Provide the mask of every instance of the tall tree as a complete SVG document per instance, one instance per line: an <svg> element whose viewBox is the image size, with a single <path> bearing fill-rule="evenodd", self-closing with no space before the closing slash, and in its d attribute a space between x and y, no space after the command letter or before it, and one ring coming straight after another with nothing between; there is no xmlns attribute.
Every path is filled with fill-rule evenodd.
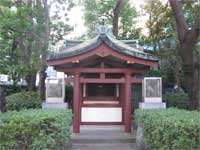
<svg viewBox="0 0 200 150"><path fill-rule="evenodd" d="M0 48L0 52L2 55L0 72L2 72L11 75L12 79L14 79L15 83L22 78L25 78L28 84L29 90L35 90L35 84L36 74L40 69L40 90L39 95L41 99L44 99L44 88L45 72L46 64L45 62L48 51L49 44L54 44L73 29L66 23L64 22L68 20L67 12L73 5L71 0L65 1L67 0L54 1L56 0L36 0L18 1L0 0L0 41L1 39Z"/></svg>
<svg viewBox="0 0 200 150"><path fill-rule="evenodd" d="M25 2L21 1L13 1L3 0L0 2L1 16L1 25L0 23L1 34L0 36L3 42L7 44L7 50L3 50L5 45L1 47L3 48L0 50L5 52L4 54L5 58L3 60L4 62L8 62L9 63L4 63L5 67L4 73L9 74L13 80L15 85L19 79L25 77L27 81L29 89L30 90L36 89L35 88L35 77L31 75L35 74L36 76L36 67L32 60L32 58L37 57L38 53L34 52L33 54L33 48L32 50L33 39L38 35L36 35L31 31L32 29L31 27L33 22L31 20L32 14L33 16L32 9L30 6L31 0ZM33 79L34 81L31 80Z"/></svg>
<svg viewBox="0 0 200 150"><path fill-rule="evenodd" d="M160 60L159 67L158 71L163 78L163 81L165 81L163 85L166 87L169 85L175 85L177 93L179 90L180 92L181 82L182 80L180 78L182 74L181 65L179 59L179 57L176 52L176 48L178 47L177 35L174 32L174 21L171 15L171 11L169 3L164 2L159 0L146 0L144 3L143 12L148 18L146 22L146 29L148 30L148 34L143 37L143 42L147 49L150 48L154 50L154 53L160 57Z"/></svg>
<svg viewBox="0 0 200 150"><path fill-rule="evenodd" d="M158 50L162 49L162 41L168 37L169 37L171 33L167 33L167 31L171 25L170 14L170 10L168 6L168 4L164 4L159 0L146 0L144 4L144 10L143 8L144 14L148 16L148 19L146 23L146 28L148 29L148 33L149 32L147 37L150 42L151 40L151 45L153 45L154 50Z"/></svg>
<svg viewBox="0 0 200 150"><path fill-rule="evenodd" d="M131 6L129 0L105 0L107 1L96 0L92 1L88 0L84 0L83 3L85 10L84 14L85 24L88 29L89 36L93 36L91 31L94 31L97 24L99 24L103 18L105 22L105 24L110 25L112 28L113 34L119 39L123 38L124 39L129 39L135 37L137 38L139 34L139 29L136 28L134 19L137 17L137 13L135 8Z"/></svg>
<svg viewBox="0 0 200 150"><path fill-rule="evenodd" d="M180 47L178 48L178 52L181 57L183 65L183 69L185 78L185 82L187 83L187 92L188 90L190 100L189 103L191 109L200 109L200 58L198 54L197 53L196 47L200 33L200 8L199 10L200 5L199 1L195 3L192 4L194 5L198 5L198 9L196 14L193 14L194 18L193 23L187 23L185 15L182 9L181 5L181 1L173 0L169 0L171 7L172 8L176 23L176 28L178 36Z"/></svg>

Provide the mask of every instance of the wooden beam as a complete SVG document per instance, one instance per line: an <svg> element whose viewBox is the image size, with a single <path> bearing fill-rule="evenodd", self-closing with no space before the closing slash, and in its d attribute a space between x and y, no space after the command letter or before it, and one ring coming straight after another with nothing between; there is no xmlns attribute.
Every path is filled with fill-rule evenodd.
<svg viewBox="0 0 200 150"><path fill-rule="evenodd" d="M131 79L131 83L142 83L142 80L144 79L140 79L133 77ZM68 77L70 78L65 78L65 82L66 84L69 83L74 82L74 77ZM87 79L85 80L81 80L83 81L87 81L91 79L91 78L82 78L83 79ZM117 79L112 79L111 82L116 81L114 80L119 80ZM110 79L106 79L107 81L104 82L109 82ZM93 80L89 81L90 82L94 81L94 77L93 79L92 77ZM100 78L101 79L105 80L105 78ZM99 83L101 80L100 80L99 82L99 77L98 80ZM118 82L123 83L121 81Z"/></svg>
<svg viewBox="0 0 200 150"><path fill-rule="evenodd" d="M144 79L140 79L133 77L131 79L131 83L142 83L142 80Z"/></svg>
<svg viewBox="0 0 200 150"><path fill-rule="evenodd" d="M126 64L118 62L114 60L105 59L104 63L105 61L105 64L115 67L122 67L126 66Z"/></svg>
<svg viewBox="0 0 200 150"><path fill-rule="evenodd" d="M79 67L86 67L90 66L95 65L101 62L102 59L100 58L96 58L98 59L87 60L89 61L79 63Z"/></svg>
<svg viewBox="0 0 200 150"><path fill-rule="evenodd" d="M80 82L83 83L124 83L125 81L125 79L124 78L116 79L101 79L97 78L99 79L95 78L80 78Z"/></svg>
<svg viewBox="0 0 200 150"><path fill-rule="evenodd" d="M121 104L82 104L82 107L120 107L121 108L122 107ZM97 115L97 117L98 117L98 116Z"/></svg>
<svg viewBox="0 0 200 150"><path fill-rule="evenodd" d="M64 79L66 84L72 82L74 82L74 77L69 77Z"/></svg>
<svg viewBox="0 0 200 150"><path fill-rule="evenodd" d="M55 67L55 70L67 73L72 73L76 72L85 73L144 73L149 70L147 69L149 68L139 69L123 68L61 68Z"/></svg>
<svg viewBox="0 0 200 150"><path fill-rule="evenodd" d="M88 101L95 101L93 100L98 101L102 101L100 100L107 101L119 101L119 98L118 97L110 96L92 96L88 97L84 97L83 100Z"/></svg>
<svg viewBox="0 0 200 150"><path fill-rule="evenodd" d="M82 122L79 124L84 125L105 125L103 126L108 125L124 125L124 122Z"/></svg>

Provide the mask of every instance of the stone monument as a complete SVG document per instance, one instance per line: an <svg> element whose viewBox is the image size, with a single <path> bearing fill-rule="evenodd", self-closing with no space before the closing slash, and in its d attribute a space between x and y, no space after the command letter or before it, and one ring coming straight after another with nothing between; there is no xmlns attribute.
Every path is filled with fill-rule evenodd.
<svg viewBox="0 0 200 150"><path fill-rule="evenodd" d="M139 103L139 108L145 109L162 108L166 108L166 103L162 102L162 79L158 77L145 77L142 83L143 100L143 102L141 103Z"/></svg>
<svg viewBox="0 0 200 150"><path fill-rule="evenodd" d="M64 102L65 98L65 82L63 78L54 78L50 77L52 78L47 78L45 84L46 82L46 102L42 104L42 108L67 108L67 103Z"/></svg>

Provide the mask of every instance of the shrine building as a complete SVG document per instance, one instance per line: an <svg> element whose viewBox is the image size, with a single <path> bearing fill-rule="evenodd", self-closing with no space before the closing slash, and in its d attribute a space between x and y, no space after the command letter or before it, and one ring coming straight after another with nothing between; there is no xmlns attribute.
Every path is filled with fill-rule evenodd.
<svg viewBox="0 0 200 150"><path fill-rule="evenodd" d="M131 84L142 83L142 78L137 78L138 74L142 74L148 71L152 67L158 65L158 58L150 54L143 51L142 49L130 44L129 41L118 40L103 30L96 36L96 37L87 41L80 41L78 42L74 41L69 42L68 46L62 50L49 56L47 60L47 64L54 67L56 71L64 72L66 74L65 83L73 82L73 133L80 133L80 125L124 125L124 131L129 133L131 130L132 117L131 110ZM134 90L132 94L134 95Z"/></svg>

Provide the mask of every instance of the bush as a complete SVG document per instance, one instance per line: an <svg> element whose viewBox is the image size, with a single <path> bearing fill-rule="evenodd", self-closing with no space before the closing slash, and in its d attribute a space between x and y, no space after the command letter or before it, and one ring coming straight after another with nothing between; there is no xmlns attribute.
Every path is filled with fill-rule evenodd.
<svg viewBox="0 0 200 150"><path fill-rule="evenodd" d="M27 90L27 86L23 85L0 85L0 87L4 88L5 90L6 96L14 93L25 91Z"/></svg>
<svg viewBox="0 0 200 150"><path fill-rule="evenodd" d="M24 110L19 112L13 111L15 112L9 112L0 114L0 136L1 134L0 146L2 150L26 149L31 150L36 150L40 149L45 150L59 150L64 149L65 145L69 142L71 131L70 132L71 119L72 115L71 110L41 110L43 109L38 110Z"/></svg>
<svg viewBox="0 0 200 150"><path fill-rule="evenodd" d="M30 109L41 108L42 102L42 100L38 100L37 97L37 93L35 92L19 92L21 93L16 93L6 97L6 109L9 110L16 110L18 111L24 109Z"/></svg>
<svg viewBox="0 0 200 150"><path fill-rule="evenodd" d="M139 125L143 128L144 132L144 139L146 144L153 150L195 150L200 149L200 113L196 111L188 111L184 110L174 109L170 108L172 109L166 109L158 110L160 109L148 110L137 110L136 113L136 119Z"/></svg>
<svg viewBox="0 0 200 150"><path fill-rule="evenodd" d="M174 93L170 93L168 92L163 95L163 99L166 101L167 105L167 107L176 107L182 109L188 109L188 105L189 107L188 102L189 98L187 94L183 92Z"/></svg>
<svg viewBox="0 0 200 150"><path fill-rule="evenodd" d="M68 93L65 95L65 99L68 104L68 107L71 108L72 108L73 92L73 86L70 84L66 84L65 87L65 93Z"/></svg>

